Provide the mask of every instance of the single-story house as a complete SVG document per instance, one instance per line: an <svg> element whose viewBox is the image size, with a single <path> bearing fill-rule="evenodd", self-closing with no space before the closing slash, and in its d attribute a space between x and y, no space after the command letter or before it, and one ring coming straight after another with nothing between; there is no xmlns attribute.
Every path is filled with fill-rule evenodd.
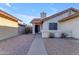
<svg viewBox="0 0 79 59"><path fill-rule="evenodd" d="M19 19L1 10L0 11L0 40L6 39L14 36L18 35L19 22L17 21L21 21Z"/></svg>
<svg viewBox="0 0 79 59"><path fill-rule="evenodd" d="M79 25L78 27L79 23L79 10L78 10L74 8L69 8L65 10L50 16L46 16L46 13L44 12L41 13L41 17L39 18L34 18L31 22L33 26L31 27L33 27L32 32L33 34L40 33L41 33L41 34L43 38L47 38L51 35L49 34L52 33L56 36L54 37L60 37L62 33L66 33L67 35L67 37L71 37L79 39Z"/></svg>

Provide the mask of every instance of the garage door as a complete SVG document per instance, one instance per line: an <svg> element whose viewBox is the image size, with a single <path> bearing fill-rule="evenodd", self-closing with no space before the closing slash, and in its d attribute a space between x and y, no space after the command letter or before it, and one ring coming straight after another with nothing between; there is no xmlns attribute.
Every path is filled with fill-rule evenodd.
<svg viewBox="0 0 79 59"><path fill-rule="evenodd" d="M14 27L12 27L0 26L0 40L6 39L14 36L18 35L18 28Z"/></svg>

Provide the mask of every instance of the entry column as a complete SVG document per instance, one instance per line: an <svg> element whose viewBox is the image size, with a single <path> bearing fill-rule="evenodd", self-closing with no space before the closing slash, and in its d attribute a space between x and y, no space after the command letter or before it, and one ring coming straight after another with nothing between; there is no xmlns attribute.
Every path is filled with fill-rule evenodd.
<svg viewBox="0 0 79 59"><path fill-rule="evenodd" d="M35 24L33 24L32 29L32 34L35 34Z"/></svg>

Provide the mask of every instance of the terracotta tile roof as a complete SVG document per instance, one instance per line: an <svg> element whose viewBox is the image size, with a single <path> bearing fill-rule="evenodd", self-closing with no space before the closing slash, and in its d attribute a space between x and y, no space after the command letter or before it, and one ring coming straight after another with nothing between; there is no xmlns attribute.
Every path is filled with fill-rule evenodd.
<svg viewBox="0 0 79 59"><path fill-rule="evenodd" d="M32 25L33 23L36 24L42 24L43 22L41 18L35 18L31 21Z"/></svg>
<svg viewBox="0 0 79 59"><path fill-rule="evenodd" d="M42 19L40 18L35 18L30 22L32 23L36 21L39 22L37 21L42 21Z"/></svg>
<svg viewBox="0 0 79 59"><path fill-rule="evenodd" d="M75 11L73 12L78 12L79 10L78 10L74 8L70 8L68 9L63 11L50 16L43 19L41 20L45 21L55 17L67 12L70 10Z"/></svg>
<svg viewBox="0 0 79 59"><path fill-rule="evenodd" d="M0 15L2 15L9 18L13 21L17 22L18 21L23 21L11 15L4 11L0 10Z"/></svg>
<svg viewBox="0 0 79 59"><path fill-rule="evenodd" d="M74 14L64 18L59 21L59 22L63 22L71 19L79 16L79 12L78 12Z"/></svg>
<svg viewBox="0 0 79 59"><path fill-rule="evenodd" d="M41 18L34 18L33 21L42 20Z"/></svg>

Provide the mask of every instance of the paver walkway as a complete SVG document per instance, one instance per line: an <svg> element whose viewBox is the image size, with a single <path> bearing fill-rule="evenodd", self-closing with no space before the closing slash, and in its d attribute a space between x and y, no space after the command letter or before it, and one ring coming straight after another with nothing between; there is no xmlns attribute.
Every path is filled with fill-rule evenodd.
<svg viewBox="0 0 79 59"><path fill-rule="evenodd" d="M37 34L35 37L35 40L33 41L31 46L27 54L28 55L47 55L47 52L45 48L44 43L40 35Z"/></svg>

